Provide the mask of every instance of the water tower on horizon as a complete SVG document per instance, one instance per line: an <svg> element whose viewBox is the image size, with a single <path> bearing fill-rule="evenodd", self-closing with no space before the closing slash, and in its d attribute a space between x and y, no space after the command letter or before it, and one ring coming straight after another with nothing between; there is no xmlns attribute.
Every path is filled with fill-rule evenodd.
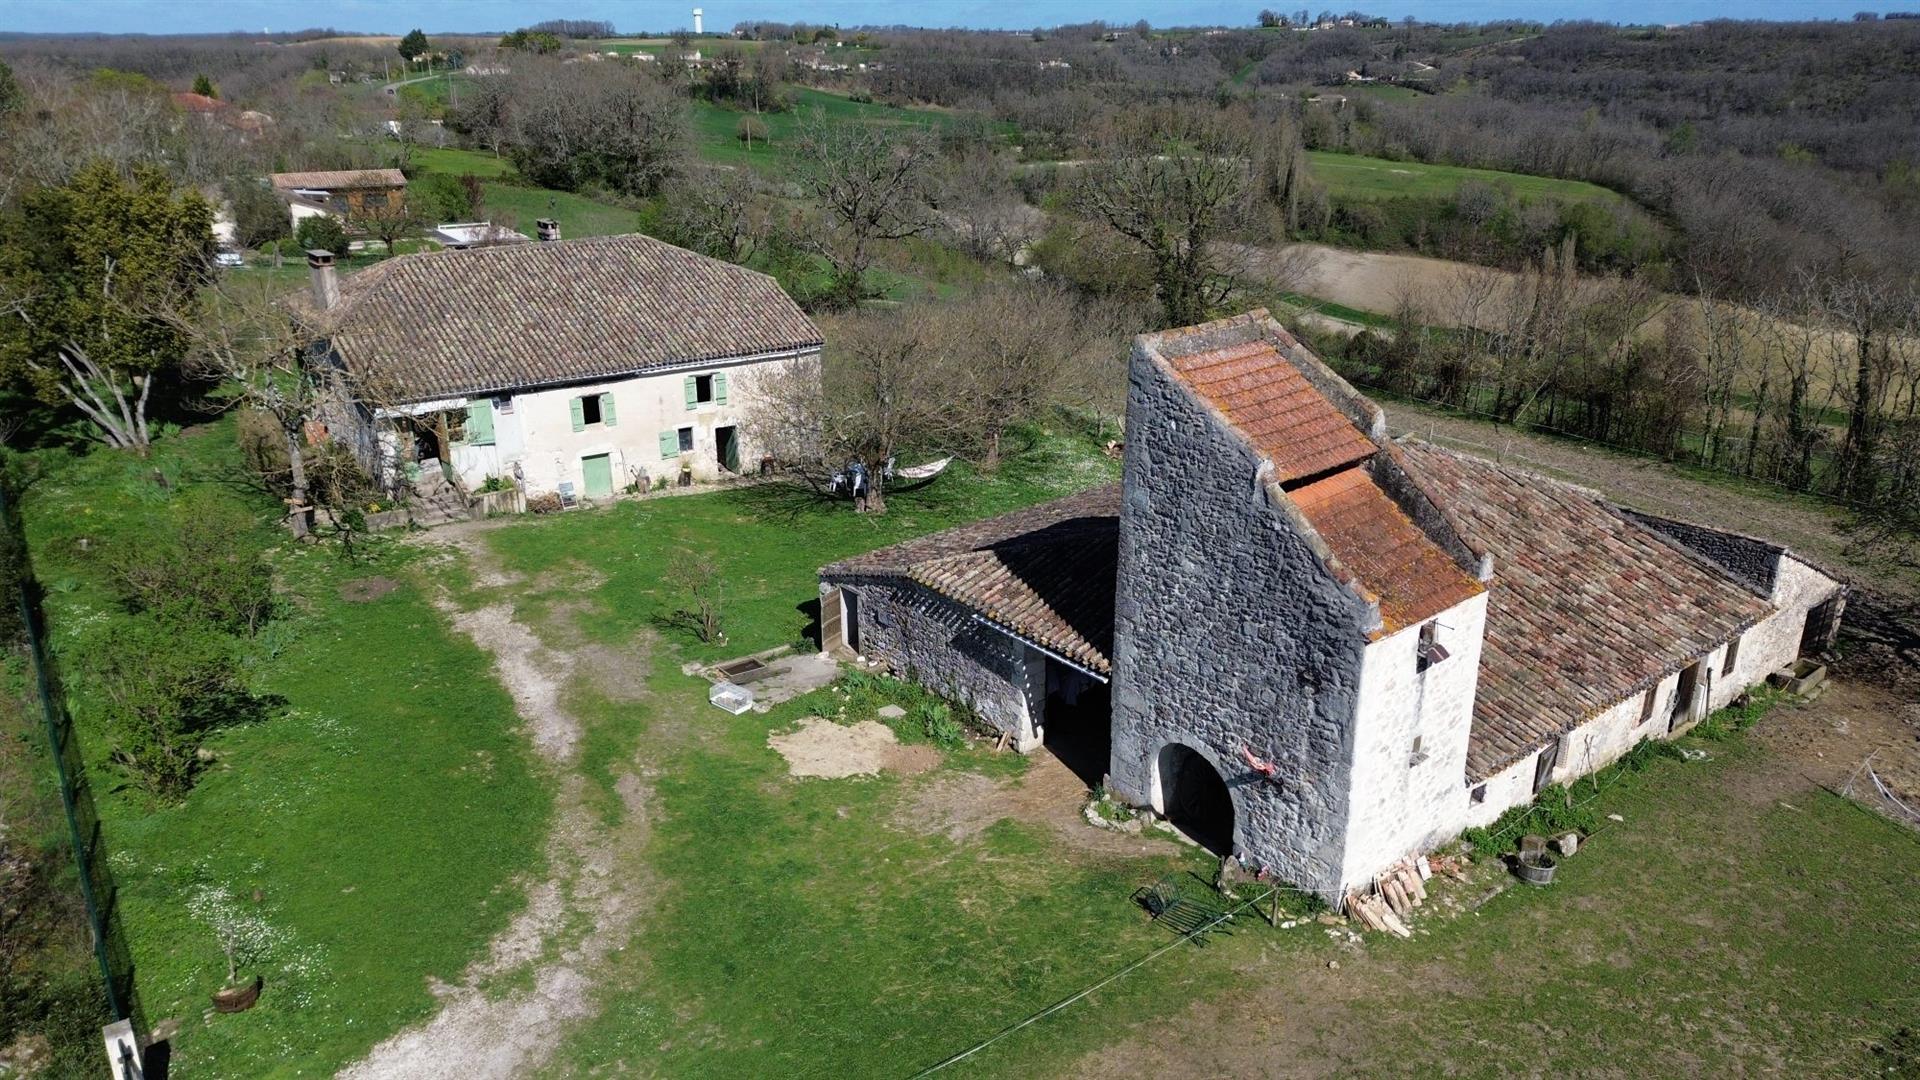
<svg viewBox="0 0 1920 1080"><path fill-rule="evenodd" d="M703 31L702 21L703 17L703 13L702 9L697 7L692 9L692 31L694 35L701 35Z"/></svg>

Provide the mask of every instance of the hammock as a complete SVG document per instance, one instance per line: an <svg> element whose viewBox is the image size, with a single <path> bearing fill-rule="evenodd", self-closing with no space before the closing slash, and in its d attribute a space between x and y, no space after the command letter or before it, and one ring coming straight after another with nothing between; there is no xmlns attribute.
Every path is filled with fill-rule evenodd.
<svg viewBox="0 0 1920 1080"><path fill-rule="evenodd" d="M955 459L951 455L926 464L895 469L894 477L911 481L929 480L937 476Z"/></svg>

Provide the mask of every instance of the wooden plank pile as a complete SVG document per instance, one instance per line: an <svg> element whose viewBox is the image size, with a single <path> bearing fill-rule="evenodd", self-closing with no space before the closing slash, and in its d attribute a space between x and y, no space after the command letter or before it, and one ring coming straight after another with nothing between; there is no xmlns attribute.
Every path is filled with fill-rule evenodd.
<svg viewBox="0 0 1920 1080"><path fill-rule="evenodd" d="M1423 905L1427 900L1426 880L1432 876L1432 867L1424 855L1415 859L1401 861L1390 866L1374 879L1371 891L1365 894L1355 892L1348 895L1346 908L1354 918L1369 929L1392 933L1401 938L1411 937L1411 931L1405 921L1414 909Z"/></svg>

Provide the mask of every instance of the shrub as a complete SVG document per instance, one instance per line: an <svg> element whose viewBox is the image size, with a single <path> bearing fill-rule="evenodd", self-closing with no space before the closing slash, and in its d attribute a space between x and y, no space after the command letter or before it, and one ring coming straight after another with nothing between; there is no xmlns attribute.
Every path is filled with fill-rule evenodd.
<svg viewBox="0 0 1920 1080"><path fill-rule="evenodd" d="M163 623L185 626L204 626L222 632L251 635L271 617L274 601L272 572L251 536L253 523L239 510L195 500L155 534L114 544L105 554L107 577L129 612L150 614Z"/></svg>
<svg viewBox="0 0 1920 1080"><path fill-rule="evenodd" d="M742 116L736 127L735 135L737 139L750 145L755 142L766 142L769 136L768 127L759 117L748 114Z"/></svg>
<svg viewBox="0 0 1920 1080"><path fill-rule="evenodd" d="M91 649L88 688L109 743L111 760L136 787L161 800L177 800L185 796L202 764L198 752L207 734L221 724L251 717L258 705L246 692L231 639L201 624L164 624L148 617L117 622Z"/></svg>
<svg viewBox="0 0 1920 1080"><path fill-rule="evenodd" d="M424 217L440 223L470 221L476 216L476 191L459 178L446 174L432 173L410 181L407 196L409 203Z"/></svg>
<svg viewBox="0 0 1920 1080"><path fill-rule="evenodd" d="M923 701L915 707L915 713L922 731L929 741L943 749L952 750L961 748L965 742L965 731L961 723L954 717L952 708L945 702L936 699Z"/></svg>
<svg viewBox="0 0 1920 1080"><path fill-rule="evenodd" d="M351 242L344 225L337 219L329 215L317 215L301 219L293 234L301 250L327 250L338 256L346 256Z"/></svg>
<svg viewBox="0 0 1920 1080"><path fill-rule="evenodd" d="M1489 827L1467 829L1461 836L1479 853L1496 853L1515 848L1523 835L1557 835L1568 832L1591 833L1597 824L1597 815L1590 805L1575 802L1571 790L1562 785L1550 785L1536 794L1533 804L1511 808Z"/></svg>

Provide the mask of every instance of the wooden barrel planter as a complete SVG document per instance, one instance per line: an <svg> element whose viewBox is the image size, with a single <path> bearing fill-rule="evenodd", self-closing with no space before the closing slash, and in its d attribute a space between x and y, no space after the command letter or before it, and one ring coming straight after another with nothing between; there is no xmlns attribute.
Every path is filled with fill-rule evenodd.
<svg viewBox="0 0 1920 1080"><path fill-rule="evenodd" d="M1536 886L1544 886L1552 883L1557 863L1556 858L1549 852L1543 850L1535 852L1524 852L1514 860L1513 869L1516 876L1525 883Z"/></svg>
<svg viewBox="0 0 1920 1080"><path fill-rule="evenodd" d="M211 996L214 1008L218 1013L237 1013L246 1011L255 1005L263 988L263 977L257 975L251 983L240 986L229 986L215 992Z"/></svg>

